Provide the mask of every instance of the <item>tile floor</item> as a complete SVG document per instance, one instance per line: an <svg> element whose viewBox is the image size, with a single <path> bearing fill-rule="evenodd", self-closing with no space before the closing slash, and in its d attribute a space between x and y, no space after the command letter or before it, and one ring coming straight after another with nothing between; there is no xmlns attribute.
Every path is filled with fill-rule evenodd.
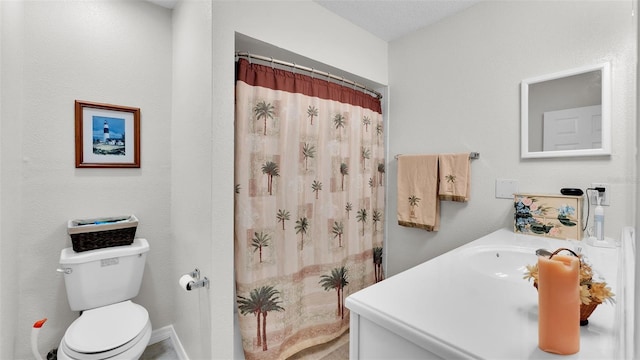
<svg viewBox="0 0 640 360"><path fill-rule="evenodd" d="M161 341L154 344L148 346L145 351L141 356L140 360L175 360L179 359L177 354L173 347L171 339L166 339Z"/></svg>

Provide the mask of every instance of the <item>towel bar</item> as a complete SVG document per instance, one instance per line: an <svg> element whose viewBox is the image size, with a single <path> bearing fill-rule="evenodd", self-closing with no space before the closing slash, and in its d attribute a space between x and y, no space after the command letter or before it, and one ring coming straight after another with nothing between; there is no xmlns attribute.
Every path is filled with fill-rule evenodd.
<svg viewBox="0 0 640 360"><path fill-rule="evenodd" d="M480 157L480 153L478 152L472 152L469 154L469 158L473 160L476 159L478 159ZM399 156L401 156L404 154L398 154L393 157L397 160Z"/></svg>

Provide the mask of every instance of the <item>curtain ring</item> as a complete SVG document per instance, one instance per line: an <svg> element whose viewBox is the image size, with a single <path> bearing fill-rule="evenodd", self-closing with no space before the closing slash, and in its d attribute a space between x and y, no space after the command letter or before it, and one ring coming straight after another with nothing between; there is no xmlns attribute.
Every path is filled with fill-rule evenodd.
<svg viewBox="0 0 640 360"><path fill-rule="evenodd" d="M274 67L274 60L272 56L271 58L271 64L272 70Z"/></svg>
<svg viewBox="0 0 640 360"><path fill-rule="evenodd" d="M315 71L313 67L311 70L311 75L312 79L315 79L314 74L315 76Z"/></svg>
<svg viewBox="0 0 640 360"><path fill-rule="evenodd" d="M297 72L296 73L297 67L295 63L294 61L293 64L293 73L296 74Z"/></svg>

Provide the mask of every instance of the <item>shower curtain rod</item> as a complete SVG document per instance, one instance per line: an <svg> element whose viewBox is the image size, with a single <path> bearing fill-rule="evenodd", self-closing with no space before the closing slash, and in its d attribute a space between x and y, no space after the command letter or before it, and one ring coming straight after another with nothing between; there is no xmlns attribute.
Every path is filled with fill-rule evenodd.
<svg viewBox="0 0 640 360"><path fill-rule="evenodd" d="M374 90L370 89L365 86L344 78L345 77L339 77L326 72L321 71L311 68L280 60L273 59L272 57L268 57L259 55L252 54L247 52L236 52L235 55L237 57L244 57L249 59L256 59L271 63L272 65L277 64L286 66L312 73L327 77L338 81L352 85L361 89L367 92L374 94L378 99L382 99L382 94Z"/></svg>

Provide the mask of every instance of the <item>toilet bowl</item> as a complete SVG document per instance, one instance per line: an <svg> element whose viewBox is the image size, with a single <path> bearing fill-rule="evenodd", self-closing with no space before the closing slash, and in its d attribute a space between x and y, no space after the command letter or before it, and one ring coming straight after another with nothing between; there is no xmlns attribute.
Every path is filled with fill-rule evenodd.
<svg viewBox="0 0 640 360"><path fill-rule="evenodd" d="M119 303L85 311L81 316L70 325L61 341L58 351L58 359L66 360L95 359L138 359L144 351L149 341L152 330L147 311L144 307L129 301Z"/></svg>
<svg viewBox="0 0 640 360"><path fill-rule="evenodd" d="M131 301L139 292L147 253L150 249L146 239L135 239L131 245L126 245L80 252L76 252L71 248L62 249L60 260L61 267L58 271L64 274L67 296L71 310L83 312L68 328L58 348L58 359L67 360L138 359L144 351L150 340L152 328L147 309Z"/></svg>

